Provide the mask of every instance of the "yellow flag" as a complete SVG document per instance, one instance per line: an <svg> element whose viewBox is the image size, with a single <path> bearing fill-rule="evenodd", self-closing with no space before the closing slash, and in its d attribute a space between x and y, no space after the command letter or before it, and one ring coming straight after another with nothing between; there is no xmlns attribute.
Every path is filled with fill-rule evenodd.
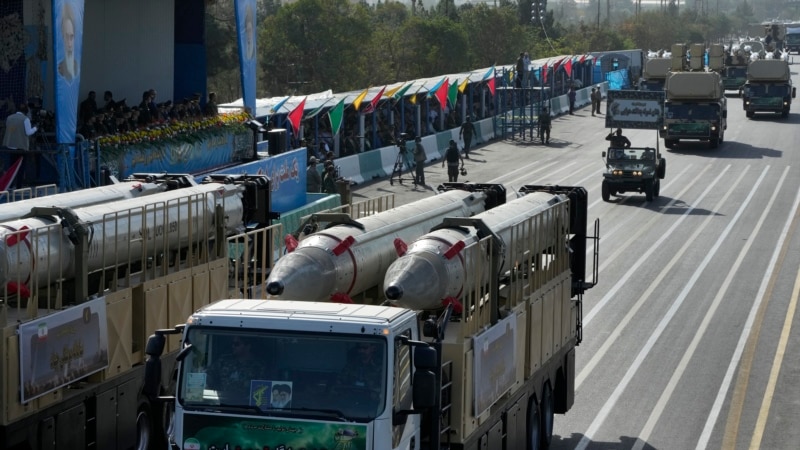
<svg viewBox="0 0 800 450"><path fill-rule="evenodd" d="M359 109L361 104L365 98L368 92L368 89L366 89L360 94L359 94L357 98L353 101L353 105L356 110L358 110Z"/></svg>
<svg viewBox="0 0 800 450"><path fill-rule="evenodd" d="M469 78L465 78L462 83L458 86L458 91L463 94L468 84L469 80Z"/></svg>
<svg viewBox="0 0 800 450"><path fill-rule="evenodd" d="M395 93L399 91L404 85L406 83L403 83L389 90L385 91L384 96L389 97L393 97Z"/></svg>

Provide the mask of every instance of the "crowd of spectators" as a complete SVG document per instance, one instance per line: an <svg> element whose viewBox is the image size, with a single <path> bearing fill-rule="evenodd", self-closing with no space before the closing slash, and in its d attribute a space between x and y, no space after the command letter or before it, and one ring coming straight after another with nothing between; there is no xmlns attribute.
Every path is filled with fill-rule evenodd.
<svg viewBox="0 0 800 450"><path fill-rule="evenodd" d="M85 99L80 103L78 113L78 126L77 131L85 140L91 140L104 136L157 126L170 122L199 120L205 117L213 116L218 113L215 93L210 93L205 105L201 106L201 94L195 94L191 97L176 101L169 100L162 102L157 102L157 93L154 88L143 92L141 101L138 105L132 106L128 105L127 99L115 100L111 91L105 91L102 102L102 106L98 105L95 91L90 91Z"/></svg>

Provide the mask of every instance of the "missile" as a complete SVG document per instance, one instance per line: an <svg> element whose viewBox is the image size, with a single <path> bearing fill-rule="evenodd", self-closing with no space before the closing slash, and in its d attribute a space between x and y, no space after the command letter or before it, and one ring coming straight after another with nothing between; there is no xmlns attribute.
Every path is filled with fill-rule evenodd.
<svg viewBox="0 0 800 450"><path fill-rule="evenodd" d="M166 191L171 188L196 184L193 179L184 175L158 175L134 174L131 179L113 184L69 192L50 195L0 204L0 222L18 219L28 214L35 207L41 207L56 206L64 208L75 208L145 196Z"/></svg>
<svg viewBox="0 0 800 450"><path fill-rule="evenodd" d="M338 301L351 302L353 296L360 294L373 287L379 287L386 269L396 257L392 244L394 239L412 240L425 233L448 216L469 217L493 206L500 194L505 201L505 188L501 185L458 185L462 187L354 221L341 223L309 235L299 242L294 250L280 258L272 269L266 281L266 290L269 298L315 301Z"/></svg>
<svg viewBox="0 0 800 450"><path fill-rule="evenodd" d="M62 218L50 212L3 223L0 227L0 288L25 297L33 285L41 286L74 277L75 247L70 227L79 223L86 227L82 230L88 237L88 254L87 267L89 272L107 268L111 269L139 262L148 257L165 254L195 244L203 244L214 238L216 212L218 205L224 209L225 225L229 234L243 231L247 210L244 204L244 184L208 183L131 199L74 209L61 209ZM270 189L266 181L264 189Z"/></svg>
<svg viewBox="0 0 800 450"><path fill-rule="evenodd" d="M477 243L489 233L498 236L503 243L501 257L508 264L508 245L511 241L511 234L515 233L515 242L531 242L531 234L535 232L534 226L516 227L535 216L540 216L540 221L536 222L541 227L557 226L556 214L552 210L553 206L568 200L567 195L544 192L532 192L475 216L470 220L475 226L454 225L450 226L446 224L420 237L409 245L403 254L388 267L384 279L385 295L390 304L417 310L439 309L446 301L459 300L466 292L468 286L488 283L490 272L489 255L484 251L470 251L464 250ZM542 249L557 245L566 245L565 242L546 242L543 238L535 242ZM468 267L483 267L480 280L468 279L475 274L468 271ZM486 263L481 264L471 258L485 258ZM563 222L566 227L569 222L568 216Z"/></svg>

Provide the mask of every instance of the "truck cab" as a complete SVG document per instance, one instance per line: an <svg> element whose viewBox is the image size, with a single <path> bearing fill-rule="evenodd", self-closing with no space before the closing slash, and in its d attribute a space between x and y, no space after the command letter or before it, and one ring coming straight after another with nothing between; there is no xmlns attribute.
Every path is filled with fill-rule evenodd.
<svg viewBox="0 0 800 450"><path fill-rule="evenodd" d="M743 88L743 108L748 118L753 118L756 112L767 112L779 114L783 117L788 117L792 100L796 95L796 88L792 86L789 67L786 61L774 59L768 60L764 59L751 62L748 67L747 80Z"/></svg>
<svg viewBox="0 0 800 450"><path fill-rule="evenodd" d="M665 177L666 161L661 155L657 148L647 147L615 148L611 147L601 153L606 163L606 168L601 188L601 195L604 201L609 202L611 196L627 192L633 192L644 193L647 201L651 201L660 195L660 180Z"/></svg>

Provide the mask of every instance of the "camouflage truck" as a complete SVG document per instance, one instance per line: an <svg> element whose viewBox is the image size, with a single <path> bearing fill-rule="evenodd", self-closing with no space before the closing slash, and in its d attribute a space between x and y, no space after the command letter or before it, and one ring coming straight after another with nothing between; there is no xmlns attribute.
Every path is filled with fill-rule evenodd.
<svg viewBox="0 0 800 450"><path fill-rule="evenodd" d="M743 88L743 107L748 118L753 118L756 112L766 112L779 113L783 117L788 117L792 100L796 95L796 88L792 86L788 62L776 59L753 60L748 66L747 81Z"/></svg>
<svg viewBox="0 0 800 450"><path fill-rule="evenodd" d="M651 58L646 61L642 79L640 80L639 89L649 91L661 91L664 89L666 77L671 67L671 62L670 58Z"/></svg>

